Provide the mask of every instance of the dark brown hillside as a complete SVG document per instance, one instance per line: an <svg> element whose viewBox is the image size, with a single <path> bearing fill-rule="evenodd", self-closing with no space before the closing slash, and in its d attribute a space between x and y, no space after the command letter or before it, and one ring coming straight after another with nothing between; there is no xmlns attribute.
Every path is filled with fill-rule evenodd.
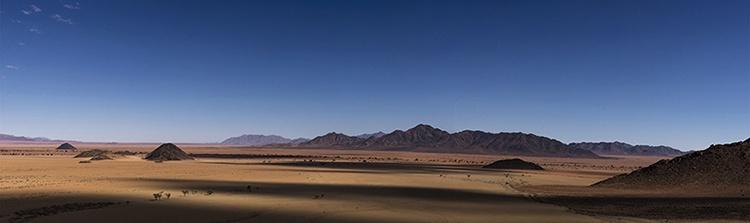
<svg viewBox="0 0 750 223"><path fill-rule="evenodd" d="M654 164L627 174L620 175L595 183L593 187L607 187L631 189L654 189L677 190L715 191L728 192L739 191L750 192L750 186L750 138L742 142L720 145L713 145L705 150L695 152L668 160L662 160Z"/></svg>

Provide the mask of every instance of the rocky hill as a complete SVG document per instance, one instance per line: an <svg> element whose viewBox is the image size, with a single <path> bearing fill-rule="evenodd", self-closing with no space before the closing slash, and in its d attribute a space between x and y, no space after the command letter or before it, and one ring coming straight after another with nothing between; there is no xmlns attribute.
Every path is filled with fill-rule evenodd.
<svg viewBox="0 0 750 223"><path fill-rule="evenodd" d="M720 145L713 145L705 150L694 152L668 160L662 160L652 165L639 169L627 174L620 175L595 183L593 187L608 187L630 189L650 189L715 191L723 191L728 192L742 190L750 190L750 138L742 142Z"/></svg>

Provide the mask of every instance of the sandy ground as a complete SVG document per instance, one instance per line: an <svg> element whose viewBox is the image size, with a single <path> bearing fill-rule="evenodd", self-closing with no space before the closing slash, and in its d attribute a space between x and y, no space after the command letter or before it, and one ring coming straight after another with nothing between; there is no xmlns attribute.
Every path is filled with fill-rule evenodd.
<svg viewBox="0 0 750 223"><path fill-rule="evenodd" d="M477 155L358 151L256 148L232 148L202 145L179 145L189 153L211 153L296 155L284 158L226 159L203 158L196 160L157 163L143 160L136 156L124 157L120 159L82 163L71 154L51 153L52 145L0 145L0 149L34 151L44 155L0 155L0 222L230 222L648 222L655 221L630 216L620 217L578 211L538 198L540 191L522 189L554 185L580 188L610 176L653 163L660 158L650 157L621 157L617 159L583 159L522 157L543 165L548 171L509 171L480 169L479 165L505 157ZM157 145L87 144L77 146L83 150L97 148L116 150L149 151ZM153 193L170 194L170 199L154 200Z"/></svg>

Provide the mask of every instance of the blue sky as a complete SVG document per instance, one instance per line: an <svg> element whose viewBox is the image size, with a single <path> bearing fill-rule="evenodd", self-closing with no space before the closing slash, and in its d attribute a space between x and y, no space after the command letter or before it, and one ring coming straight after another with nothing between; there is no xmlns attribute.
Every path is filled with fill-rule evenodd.
<svg viewBox="0 0 750 223"><path fill-rule="evenodd" d="M311 137L333 131L355 134L408 128L424 122L451 132L470 129L498 132L528 132L555 138L565 142L618 140L636 144L670 145L681 149L701 149L713 143L733 142L750 137L750 1L638 1L541 1L197 1L66 1L0 0L0 133L92 141L151 142L213 142L244 133L283 135L289 137Z"/></svg>

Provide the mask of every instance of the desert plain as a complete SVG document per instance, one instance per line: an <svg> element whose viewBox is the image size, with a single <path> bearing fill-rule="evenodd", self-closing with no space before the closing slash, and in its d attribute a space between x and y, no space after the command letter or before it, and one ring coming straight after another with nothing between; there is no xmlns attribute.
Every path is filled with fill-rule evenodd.
<svg viewBox="0 0 750 223"><path fill-rule="evenodd" d="M0 222L364 222L726 222L745 222L750 220L750 199L744 196L726 195L720 193L662 193L650 191L603 189L588 187L593 183L652 164L665 157L617 156L604 159L514 156L350 150L250 147L198 144L177 144L186 152L197 156L195 160L155 162L142 159L144 154L153 150L159 144L76 144L80 150L101 149L116 151L132 151L138 154L121 156L113 160L89 161L83 158L73 158L77 153L54 152L57 144L34 143L30 144L0 144ZM496 160L518 158L544 166L544 171L484 169L480 167Z"/></svg>

